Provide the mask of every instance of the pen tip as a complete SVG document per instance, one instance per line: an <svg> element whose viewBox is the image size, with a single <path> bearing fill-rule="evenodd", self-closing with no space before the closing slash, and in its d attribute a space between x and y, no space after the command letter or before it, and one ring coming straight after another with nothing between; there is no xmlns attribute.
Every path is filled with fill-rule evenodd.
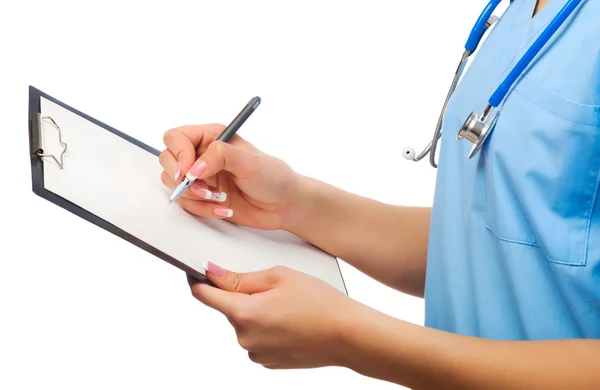
<svg viewBox="0 0 600 390"><path fill-rule="evenodd" d="M171 204L172 202L171 198L170 200L169 198L168 204Z"/></svg>

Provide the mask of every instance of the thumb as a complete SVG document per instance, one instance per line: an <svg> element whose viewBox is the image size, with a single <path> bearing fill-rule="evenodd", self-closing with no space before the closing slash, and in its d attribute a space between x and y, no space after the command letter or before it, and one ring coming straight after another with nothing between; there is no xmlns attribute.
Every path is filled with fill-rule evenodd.
<svg viewBox="0 0 600 390"><path fill-rule="evenodd" d="M259 171L259 154L221 141L216 141L211 143L205 152L189 170L189 174L200 179L204 179L212 176L223 170L228 172L237 177L247 177Z"/></svg>
<svg viewBox="0 0 600 390"><path fill-rule="evenodd" d="M228 291L249 294L253 294L267 291L271 289L276 285L277 278L271 270L243 273L238 273L224 269L217 265L211 262L206 262L202 265L206 271L206 276L216 287Z"/></svg>

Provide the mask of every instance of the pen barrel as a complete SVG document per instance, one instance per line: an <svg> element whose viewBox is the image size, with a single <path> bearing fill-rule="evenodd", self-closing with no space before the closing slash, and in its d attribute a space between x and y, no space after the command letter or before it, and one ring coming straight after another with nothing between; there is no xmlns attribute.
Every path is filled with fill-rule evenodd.
<svg viewBox="0 0 600 390"><path fill-rule="evenodd" d="M260 98L256 97L251 100L233 120L227 127L223 132L216 140L219 141L228 142L230 139L238 130L249 117L253 113L260 103Z"/></svg>

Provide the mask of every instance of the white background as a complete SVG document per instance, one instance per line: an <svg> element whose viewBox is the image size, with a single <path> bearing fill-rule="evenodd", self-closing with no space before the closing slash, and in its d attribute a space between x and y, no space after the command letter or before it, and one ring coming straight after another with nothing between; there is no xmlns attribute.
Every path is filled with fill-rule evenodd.
<svg viewBox="0 0 600 390"><path fill-rule="evenodd" d="M38 197L31 192L27 126L28 84L84 112L161 150L163 132L174 126L212 122L228 123L252 96L261 95L263 103L239 134L260 148L285 159L300 173L310 175L351 191L393 204L427 206L432 204L435 173L426 160L418 164L404 160L399 153L405 145L413 145L418 153L429 141L468 32L487 1L480 0L442 1L183 1L155 2L97 1L22 1L3 1L0 6L0 103L3 180L0 195L0 389L208 389L297 389L351 386L375 390L397 387L338 368L297 371L270 371L249 361L225 318L192 299L183 273L153 256ZM423 324L423 301L396 293L342 263L342 269L351 297L403 320Z"/></svg>

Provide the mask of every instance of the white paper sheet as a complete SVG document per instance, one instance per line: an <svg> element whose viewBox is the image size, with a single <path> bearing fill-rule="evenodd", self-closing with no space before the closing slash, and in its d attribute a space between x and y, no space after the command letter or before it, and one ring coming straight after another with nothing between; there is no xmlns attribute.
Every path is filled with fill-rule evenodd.
<svg viewBox="0 0 600 390"><path fill-rule="evenodd" d="M179 204L167 204L170 192L160 181L161 168L157 156L46 99L41 97L41 111L43 116L51 116L61 128L63 140L68 146L62 170L49 160L44 159L44 188L72 202L198 271L203 274L202 261L211 261L231 270L241 272L265 269L277 265L283 265L314 276L345 292L344 286L336 258L316 248L295 236L283 231L264 231L242 227L223 220L199 218L182 209ZM50 124L44 123L42 131L43 146L56 150L57 134Z"/></svg>

